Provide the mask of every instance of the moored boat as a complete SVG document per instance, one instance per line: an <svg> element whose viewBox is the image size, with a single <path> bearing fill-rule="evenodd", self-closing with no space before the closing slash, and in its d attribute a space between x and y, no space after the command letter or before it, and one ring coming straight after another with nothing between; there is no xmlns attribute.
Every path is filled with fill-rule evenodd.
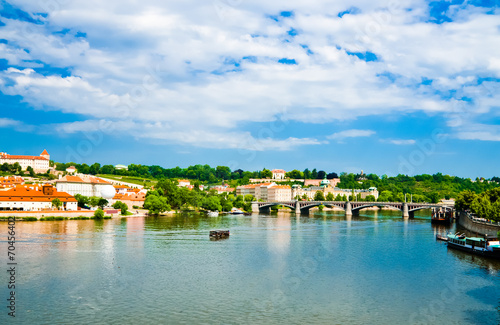
<svg viewBox="0 0 500 325"><path fill-rule="evenodd" d="M475 237L467 237L463 234L448 234L447 236L448 242L448 247L480 255L489 257L500 258L500 243L497 238L490 240L486 237L487 238Z"/></svg>
<svg viewBox="0 0 500 325"><path fill-rule="evenodd" d="M207 213L209 217L218 217L219 215L219 211L208 211L208 213Z"/></svg>
<svg viewBox="0 0 500 325"><path fill-rule="evenodd" d="M452 220L452 214L451 210L449 211L444 211L440 208L441 209L434 209L433 214L432 212L431 223L434 224L450 224Z"/></svg>

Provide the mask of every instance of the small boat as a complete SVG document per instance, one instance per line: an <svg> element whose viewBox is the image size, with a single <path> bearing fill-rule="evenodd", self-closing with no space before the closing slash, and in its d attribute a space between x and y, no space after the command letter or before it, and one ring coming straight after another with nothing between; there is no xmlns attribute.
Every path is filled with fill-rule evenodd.
<svg viewBox="0 0 500 325"><path fill-rule="evenodd" d="M219 215L219 211L208 211L207 215L210 217L218 217Z"/></svg>
<svg viewBox="0 0 500 325"><path fill-rule="evenodd" d="M494 240L489 240L487 236L485 238L477 237L467 237L463 234L457 234L447 234L448 243L448 247L476 254L489 257L500 258L500 243L496 237Z"/></svg>
<svg viewBox="0 0 500 325"><path fill-rule="evenodd" d="M435 209L433 212L431 219L431 223L434 224L443 224L447 225L451 223L452 219L452 212L450 211L444 211L440 208L441 209Z"/></svg>
<svg viewBox="0 0 500 325"><path fill-rule="evenodd" d="M447 241L448 241L448 237L446 235L436 234L436 240Z"/></svg>
<svg viewBox="0 0 500 325"><path fill-rule="evenodd" d="M210 231L209 236L212 238L222 238L229 237L230 233L230 231L228 230L213 230L215 231Z"/></svg>
<svg viewBox="0 0 500 325"><path fill-rule="evenodd" d="M228 213L233 214L244 214L244 211L240 210L242 209L235 208L233 207L231 211Z"/></svg>

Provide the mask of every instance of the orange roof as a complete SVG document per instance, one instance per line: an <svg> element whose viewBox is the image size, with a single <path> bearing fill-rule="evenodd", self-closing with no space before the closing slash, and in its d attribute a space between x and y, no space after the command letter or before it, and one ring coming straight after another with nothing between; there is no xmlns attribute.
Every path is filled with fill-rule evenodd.
<svg viewBox="0 0 500 325"><path fill-rule="evenodd" d="M45 148L41 154L42 155L49 155L47 151L46 152Z"/></svg>
<svg viewBox="0 0 500 325"><path fill-rule="evenodd" d="M291 189L291 187L287 185L274 185L276 186L272 186L271 188L282 189Z"/></svg>
<svg viewBox="0 0 500 325"><path fill-rule="evenodd" d="M272 173L286 173L285 170L281 169L276 169L272 170Z"/></svg>
<svg viewBox="0 0 500 325"><path fill-rule="evenodd" d="M0 191L0 201L19 202L19 201L30 202L50 202L56 198L63 202L78 202L75 198L69 194L65 192L59 192L54 188L53 195L45 195L42 190L40 186L18 186L7 191Z"/></svg>
<svg viewBox="0 0 500 325"><path fill-rule="evenodd" d="M0 156L0 158L5 159L14 159L18 160L22 159L31 160L48 160L47 158L38 156L19 155L14 155L4 154Z"/></svg>
<svg viewBox="0 0 500 325"><path fill-rule="evenodd" d="M81 176L74 176L68 175L56 181L57 182L79 183L102 184L112 184L110 183L97 177L91 176L85 176L79 177Z"/></svg>
<svg viewBox="0 0 500 325"><path fill-rule="evenodd" d="M181 182L190 182L190 180L182 179L184 180L178 180L179 184Z"/></svg>

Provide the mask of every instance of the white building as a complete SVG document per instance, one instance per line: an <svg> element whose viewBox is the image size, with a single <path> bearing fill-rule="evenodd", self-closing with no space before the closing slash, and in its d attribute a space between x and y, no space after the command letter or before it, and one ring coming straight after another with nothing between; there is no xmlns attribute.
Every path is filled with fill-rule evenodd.
<svg viewBox="0 0 500 325"><path fill-rule="evenodd" d="M66 192L74 196L74 195L78 194L90 197L90 196L94 196L101 197L101 191L104 186L108 186L112 184L97 177L85 175L77 176L72 176L68 175L63 177L56 181L57 191Z"/></svg>
<svg viewBox="0 0 500 325"><path fill-rule="evenodd" d="M72 175L76 173L77 171L76 167L72 166L71 166L67 168L66 167L66 171L67 173Z"/></svg>
<svg viewBox="0 0 500 325"><path fill-rule="evenodd" d="M14 164L17 162L21 166L22 170L27 170L28 167L32 167L35 173L45 173L50 167L49 160L50 162L50 156L45 149L39 156L17 155L11 155L0 151L0 164L8 163L9 164Z"/></svg>
<svg viewBox="0 0 500 325"><path fill-rule="evenodd" d="M78 208L77 200L72 196L67 193L56 191L54 187L50 185L45 185L41 186L35 185L21 185L11 189L0 191L0 211L30 211L53 210L52 200L57 199L62 202L61 210L70 211L76 211Z"/></svg>
<svg viewBox="0 0 500 325"><path fill-rule="evenodd" d="M272 179L281 180L281 179L285 179L285 174L286 174L285 170L281 169L276 169L272 170Z"/></svg>

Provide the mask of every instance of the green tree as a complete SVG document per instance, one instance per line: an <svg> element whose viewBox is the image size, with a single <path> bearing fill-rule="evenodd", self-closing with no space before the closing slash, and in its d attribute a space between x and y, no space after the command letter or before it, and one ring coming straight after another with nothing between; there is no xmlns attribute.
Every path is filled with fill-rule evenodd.
<svg viewBox="0 0 500 325"><path fill-rule="evenodd" d="M368 195L367 197L366 195L365 201L370 202L375 202L376 200L374 195Z"/></svg>
<svg viewBox="0 0 500 325"><path fill-rule="evenodd" d="M52 206L56 208L57 208L58 211L63 204L58 198L56 198L51 201L52 202Z"/></svg>
<svg viewBox="0 0 500 325"><path fill-rule="evenodd" d="M104 211L101 209L97 209L94 213L94 219L99 220L103 219L104 217Z"/></svg>
<svg viewBox="0 0 500 325"><path fill-rule="evenodd" d="M28 173L29 171L30 177L34 177L35 175L34 169L30 166L28 166L27 169Z"/></svg>
<svg viewBox="0 0 500 325"><path fill-rule="evenodd" d="M113 174L115 173L115 169L114 166L110 165L105 165L101 167L100 173L105 174Z"/></svg>
<svg viewBox="0 0 500 325"><path fill-rule="evenodd" d="M222 207L219 198L215 196L211 196L206 198L205 199L203 202L202 207L207 210L215 211L216 210L218 211L222 211Z"/></svg>
<svg viewBox="0 0 500 325"><path fill-rule="evenodd" d="M128 208L127 204L124 203L120 201L117 201L111 206L116 209L120 209L122 215L126 215L127 213Z"/></svg>
<svg viewBox="0 0 500 325"><path fill-rule="evenodd" d="M333 193L329 192L326 196L326 201L334 201L334 197Z"/></svg>
<svg viewBox="0 0 500 325"><path fill-rule="evenodd" d="M315 195L314 196L314 201L324 201L325 199L324 195L322 191L316 191Z"/></svg>
<svg viewBox="0 0 500 325"><path fill-rule="evenodd" d="M472 203L476 197L476 194L469 190L467 190L458 194L455 201L455 208L459 211L470 209Z"/></svg>
<svg viewBox="0 0 500 325"><path fill-rule="evenodd" d="M78 202L78 207L83 208L85 208L86 205L89 205L90 201L89 197L84 196L80 194L76 194L75 197L75 198Z"/></svg>
<svg viewBox="0 0 500 325"><path fill-rule="evenodd" d="M291 171L286 173L286 177L288 177L294 179L302 179L304 178L304 174L300 171L296 169L295 169Z"/></svg>
<svg viewBox="0 0 500 325"><path fill-rule="evenodd" d="M256 199L253 195L249 194L248 194L244 196L244 200L245 202L249 202L256 201Z"/></svg>
<svg viewBox="0 0 500 325"><path fill-rule="evenodd" d="M262 179L263 178L272 178L272 172L269 170L265 168L261 171L260 175Z"/></svg>
<svg viewBox="0 0 500 325"><path fill-rule="evenodd" d="M167 199L164 197L155 195L151 195L146 197L144 204L144 208L147 209L149 214L154 215L158 215L163 212L171 210L171 206L167 203Z"/></svg>
<svg viewBox="0 0 500 325"><path fill-rule="evenodd" d="M102 209L109 204L108 200L107 200L103 198L98 198L97 205L100 209Z"/></svg>

